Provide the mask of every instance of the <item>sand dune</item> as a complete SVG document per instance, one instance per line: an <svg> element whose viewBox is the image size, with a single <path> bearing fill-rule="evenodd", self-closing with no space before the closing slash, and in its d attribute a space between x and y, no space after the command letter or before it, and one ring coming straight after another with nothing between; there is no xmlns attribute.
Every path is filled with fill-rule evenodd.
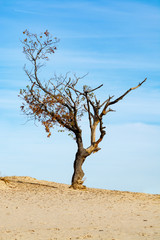
<svg viewBox="0 0 160 240"><path fill-rule="evenodd" d="M39 181L33 178L27 177L6 177L5 181L0 181L0 240L56 240L92 239L97 240L101 239L106 240L160 240L160 195L155 195L139 193L125 192L96 189L76 190L70 189L68 185L45 181Z"/></svg>

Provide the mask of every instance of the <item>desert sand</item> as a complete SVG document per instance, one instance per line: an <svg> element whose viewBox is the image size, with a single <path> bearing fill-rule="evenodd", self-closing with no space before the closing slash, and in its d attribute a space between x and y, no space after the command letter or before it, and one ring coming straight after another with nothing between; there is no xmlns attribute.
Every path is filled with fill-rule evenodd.
<svg viewBox="0 0 160 240"><path fill-rule="evenodd" d="M160 240L160 195L105 190L99 189L74 190L69 188L69 185L45 181L41 181L28 177L5 177L5 181L0 180L0 240L66 240L82 239L107 240Z"/></svg>

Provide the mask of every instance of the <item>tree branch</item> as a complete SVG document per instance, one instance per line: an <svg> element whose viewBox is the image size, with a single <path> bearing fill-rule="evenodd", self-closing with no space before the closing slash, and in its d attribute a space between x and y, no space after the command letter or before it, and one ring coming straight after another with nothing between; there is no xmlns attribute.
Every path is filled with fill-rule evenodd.
<svg viewBox="0 0 160 240"><path fill-rule="evenodd" d="M91 90L87 90L84 92L90 93L102 87L103 85L102 83L101 85Z"/></svg>
<svg viewBox="0 0 160 240"><path fill-rule="evenodd" d="M136 89L142 85L147 79L146 77L144 80L135 87L131 88L125 92L125 93L115 100L109 103L109 105L115 104L116 103L124 98L124 96L125 96L131 91Z"/></svg>
<svg viewBox="0 0 160 240"><path fill-rule="evenodd" d="M89 121L90 129L92 129L92 124L91 117L91 113L90 109L88 96L86 92L85 96L87 101L87 109Z"/></svg>

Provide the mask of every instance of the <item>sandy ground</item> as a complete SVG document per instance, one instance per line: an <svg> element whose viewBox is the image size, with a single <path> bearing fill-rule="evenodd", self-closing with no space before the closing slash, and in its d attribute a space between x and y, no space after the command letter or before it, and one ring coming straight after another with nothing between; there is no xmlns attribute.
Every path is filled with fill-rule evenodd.
<svg viewBox="0 0 160 240"><path fill-rule="evenodd" d="M9 182L0 181L0 240L54 240L92 239L97 240L101 239L106 240L156 240L160 240L160 195L156 195L127 192L113 191L97 189L77 190L70 189L68 185L45 181L41 181L28 177L7 177Z"/></svg>

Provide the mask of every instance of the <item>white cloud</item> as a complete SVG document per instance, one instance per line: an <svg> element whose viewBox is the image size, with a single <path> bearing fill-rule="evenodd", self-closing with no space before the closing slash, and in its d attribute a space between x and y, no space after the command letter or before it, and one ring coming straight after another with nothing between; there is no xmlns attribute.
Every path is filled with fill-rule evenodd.
<svg viewBox="0 0 160 240"><path fill-rule="evenodd" d="M33 1L28 3L24 2L17 2L17 7L19 6L20 7L24 6L25 9L31 7L37 9L37 8L50 9L69 10L67 9L82 11L92 12L102 14L104 14L102 13L114 15L113 14L117 15L118 14L124 15L128 13L129 14L134 14L135 16L135 11L141 11L141 9L145 9L146 16L147 15L149 15L148 12L150 13L154 12L159 18L159 8L154 5L154 3L143 3L131 1L130 2L124 1L113 1L110 3L106 2L105 4L101 3L101 5L96 3L97 2L83 1L79 2L67 1L62 1L61 3L58 1L54 1L54 3L48 2L37 1ZM155 17L155 14L151 16ZM143 15L144 17L144 12Z"/></svg>
<svg viewBox="0 0 160 240"><path fill-rule="evenodd" d="M94 52L86 52L72 51L60 50L56 55L54 58L50 59L49 63L48 61L48 66L55 65L65 66L65 65L67 61L67 65L74 66L78 65L77 66L78 69L80 65L82 69L87 67L90 69L90 67L99 69L132 69L143 70L147 69L148 71L151 70L159 70L159 60L155 59L146 59L146 57L141 55L133 55L135 54L131 53L128 55L124 55L112 53L107 54L101 53L101 54Z"/></svg>
<svg viewBox="0 0 160 240"><path fill-rule="evenodd" d="M21 48L0 48L1 55L0 56L0 62L1 66L6 67L4 66L11 67L16 67L16 69L20 67L21 66L23 66L22 63L25 62L25 58L23 53L22 52L22 46L19 47Z"/></svg>
<svg viewBox="0 0 160 240"><path fill-rule="evenodd" d="M15 90L3 89L4 90L0 90L0 109L3 110L16 110L18 106L19 106L21 101L20 100L18 97L18 94L19 92Z"/></svg>

